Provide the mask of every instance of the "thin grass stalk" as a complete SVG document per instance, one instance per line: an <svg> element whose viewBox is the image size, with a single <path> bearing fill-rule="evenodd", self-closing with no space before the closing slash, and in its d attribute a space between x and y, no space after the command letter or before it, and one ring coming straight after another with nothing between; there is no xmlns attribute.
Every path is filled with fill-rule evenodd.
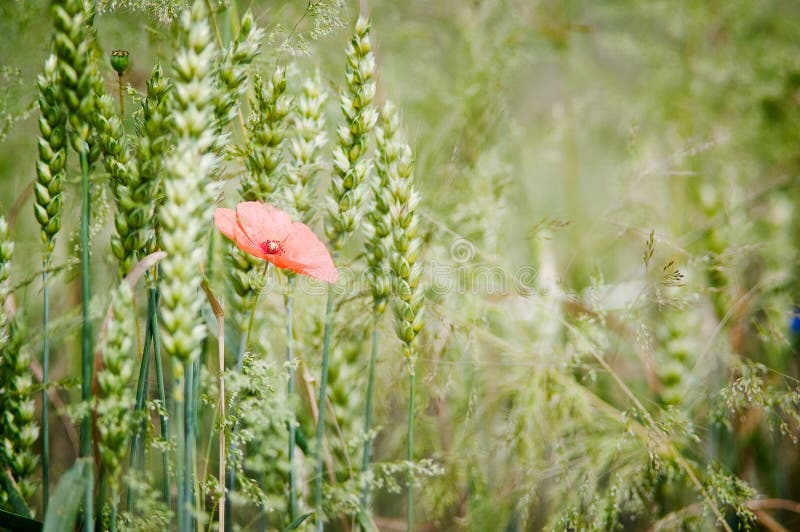
<svg viewBox="0 0 800 532"><path fill-rule="evenodd" d="M49 310L48 269L55 243L54 238L60 228L62 206L61 199L67 154L66 133L66 109L60 101L57 77L57 60L54 54L45 61L44 74L40 76L37 83L39 91L39 107L42 113L39 119L39 159L36 165L37 180L34 186L34 214L41 227L41 234L44 247L42 266L43 327L42 354L42 451L43 513L46 513L49 499L49 402L47 394L49 379Z"/></svg>
<svg viewBox="0 0 800 532"><path fill-rule="evenodd" d="M210 340L206 335L201 345L201 352L199 358L195 359L192 366L193 376L193 395L194 401L192 407L195 417L194 426L197 427L201 425L201 420L198 418L200 410L199 406L200 396L200 367L207 365ZM214 255L215 234L213 231L209 237L204 271L207 278L212 278L214 274L213 266L215 262L211 259ZM195 431L195 437L199 439L199 431Z"/></svg>
<svg viewBox="0 0 800 532"><path fill-rule="evenodd" d="M240 340L237 353L235 369L238 373L242 373L244 355L246 350L254 323L255 312L259 297L258 290L252 297L252 303L242 318L248 321L247 330ZM231 498L228 496L225 500L226 524L225 532L231 532L233 527ZM226 475L226 493L230 495L234 489L235 479L235 469L229 465ZM269 263L265 261L264 269L261 275L265 277L267 274ZM234 396L231 401L231 410L235 409L236 403L236 397ZM232 434L235 434L238 425L234 424L232 428ZM232 442L230 452L231 456L236 448Z"/></svg>
<svg viewBox="0 0 800 532"><path fill-rule="evenodd" d="M378 329L378 322L380 314L376 314L372 324L372 333L371 350L368 374L368 384L365 411L364 426L365 438L362 461L362 474L366 475L368 471L371 458L372 444L369 434L372 426L372 421L376 364L379 346L378 341L379 334ZM369 498L370 487L369 483L365 480L362 487L361 504L362 509L366 514Z"/></svg>
<svg viewBox="0 0 800 532"><path fill-rule="evenodd" d="M119 497L116 487L112 487L112 504L111 511L109 528L110 532L116 532L117 528L116 524L118 517L118 511Z"/></svg>
<svg viewBox="0 0 800 532"><path fill-rule="evenodd" d="M416 387L414 362L412 358L408 361L409 367L409 395L407 439L407 459L409 467L407 485L407 513L406 517L407 523L407 532L413 532L414 524L414 472L413 468L414 452L414 433L415 403Z"/></svg>
<svg viewBox="0 0 800 532"><path fill-rule="evenodd" d="M43 515L46 515L49 499L49 401L48 397L49 369L49 336L48 332L49 324L49 302L48 279L49 252L47 257L43 260L43 270L42 274L43 290L43 333L42 382L42 481Z"/></svg>
<svg viewBox="0 0 800 532"><path fill-rule="evenodd" d="M178 435L176 469L177 509L176 515L177 519L177 528L178 532L187 532L186 522L186 509L184 504L185 474L185 446L186 442L184 426L185 418L184 410L185 406L184 393L184 381L186 373L184 371L184 375L177 378L174 383L176 391L173 410L178 426L176 431Z"/></svg>
<svg viewBox="0 0 800 532"><path fill-rule="evenodd" d="M94 514L94 499L91 495L94 493L95 481L94 463L90 461L90 469L92 473L90 476L90 480L87 484L85 495L84 520L84 531L89 532L94 532L94 521L92 517Z"/></svg>
<svg viewBox="0 0 800 532"><path fill-rule="evenodd" d="M324 454L323 450L324 434L324 425L326 406L326 399L328 379L328 368L330 349L334 295L333 285L329 285L328 290L324 323L323 351L318 406L318 417L316 431L316 463L314 496L316 515L316 529L321 532L323 528L322 493L322 486L324 467ZM336 258L334 253L334 263Z"/></svg>
<svg viewBox="0 0 800 532"><path fill-rule="evenodd" d="M148 292L148 296L152 301L152 306L153 310L149 317L151 327L153 350L159 399L161 406L159 414L161 434L164 439L169 439L169 427L168 418L165 412L167 406L163 367L162 362L157 310L159 298L159 291L157 285L150 288ZM171 508L170 472L169 461L169 450L164 450L162 457L162 496L167 505Z"/></svg>
<svg viewBox="0 0 800 532"><path fill-rule="evenodd" d="M148 295L147 314L145 328L144 343L140 365L140 369L138 377L134 412L143 412L145 404L148 386L149 364L152 334L151 319L151 314L155 312L150 296ZM142 436L147 422L145 415L131 439L131 448L129 464L131 469L143 469L143 459L144 453ZM133 510L133 491L129 489L126 500L126 506L129 512Z"/></svg>
<svg viewBox="0 0 800 532"><path fill-rule="evenodd" d="M422 276L422 264L418 260L422 241L418 233L419 219L415 211L419 201L419 196L413 187L413 159L410 147L399 138L397 143L392 142L396 162L389 167L385 167L389 186L389 218L394 249L389 265L394 276L393 280L395 328L398 337L403 343L403 355L406 360L409 373L409 393L407 443L408 478L407 483L407 530L414 530L414 429L416 384L415 379L415 364L418 335L424 324L423 293L420 284ZM396 110L388 102L383 111L383 122L391 131L399 121Z"/></svg>
<svg viewBox="0 0 800 532"><path fill-rule="evenodd" d="M219 449L221 453L219 459L218 480L222 491L218 505L219 510L218 519L218 530L224 530L224 486L225 458L224 413L225 409L224 370L224 357L225 353L224 340L224 311L221 303L216 297L208 284L207 280L203 279L201 287L205 294L206 298L217 321L217 341L218 359L220 371L219 379L221 426L219 438ZM211 445L209 440L203 462L204 466L199 478L206 478L207 466L210 460ZM196 490L196 496L195 504L197 508L201 508L200 490ZM211 422L212 428L216 419L216 411L214 411ZM198 532L201 530L201 524L198 519L197 526ZM195 382L195 389L199 395L199 386ZM213 518L213 508L210 512ZM209 522L213 521L209 517Z"/></svg>
<svg viewBox="0 0 800 532"><path fill-rule="evenodd" d="M99 469L99 485L98 494L95 499L99 506L97 514L94 516L95 528L102 530L103 528L103 517L105 506L107 482L107 472L105 467L102 464Z"/></svg>
<svg viewBox="0 0 800 532"><path fill-rule="evenodd" d="M201 353L201 358L194 360L192 364L192 379L193 387L192 394L193 402L191 409L195 416L199 415L199 397L200 393L199 389L200 375L200 370L201 364L205 365L207 361L208 347L208 338L205 339ZM195 427L199 425L199 420L195 419L194 423ZM197 431L194 436L199 437L199 433Z"/></svg>
<svg viewBox="0 0 800 532"><path fill-rule="evenodd" d="M226 504L225 483L226 461L226 447L225 428L224 423L226 410L225 405L225 388L224 381L225 359L224 324L224 316L218 317L218 347L219 369L220 416L219 455L219 468L218 472L221 494L219 503L218 528L219 532L225 530L226 523L225 502Z"/></svg>
<svg viewBox="0 0 800 532"><path fill-rule="evenodd" d="M224 506L225 512L228 517L225 524L224 532L230 532L233 530L232 511L232 502L230 497L225 497ZM232 465L229 465L225 475L225 492L230 495L234 489L235 479L235 471ZM248 334L241 339L237 353L236 371L241 373L243 364L243 358L247 342L247 336L249 336L249 327ZM255 312L250 310L250 326L252 326L252 316ZM235 450L235 446L232 442L230 452L232 455ZM235 408L235 396L231 403L231 408ZM237 426L233 425L232 432L235 432Z"/></svg>
<svg viewBox="0 0 800 532"><path fill-rule="evenodd" d="M294 352L293 329L293 310L295 279L294 275L291 275L288 280L288 292L286 300L287 322L287 351L288 383L287 392L289 405L293 410L294 391ZM289 471L289 498L288 502L289 522L293 522L296 516L297 497L296 490L296 471L294 462L296 429L293 419L289 423L289 436L288 449Z"/></svg>
<svg viewBox="0 0 800 532"><path fill-rule="evenodd" d="M90 285L90 255L89 244L90 204L90 189L87 151L83 148L80 152L80 159L82 178L82 200L80 237L81 241L82 317L82 383L81 396L84 404L88 404L91 398L92 364L92 330L89 313L89 307L91 294ZM87 410L81 424L80 457L90 457L92 445L91 436L90 416ZM91 532L95 528L92 517L93 495L93 490L90 486L85 493L84 522L84 530Z"/></svg>
<svg viewBox="0 0 800 532"><path fill-rule="evenodd" d="M248 311L249 315L247 332L242 336L238 347L235 367L237 372L241 372L243 365L243 359L253 322L253 317L255 313L255 300L252 308ZM232 502L230 496L227 496L224 502L224 509L225 513L228 518L225 523L225 532L232 532L233 528L232 511ZM235 482L235 471L232 465L229 465L225 475L225 490L226 494L230 495L233 490ZM235 408L236 397L233 397L231 403L231 409ZM230 451L231 455L235 451L235 447L232 442ZM232 426L232 432L235 432L236 426ZM248 318L247 312L243 318Z"/></svg>
<svg viewBox="0 0 800 532"><path fill-rule="evenodd" d="M184 481L182 508L185 513L184 528L185 532L190 532L194 527L194 518L192 510L194 499L194 461L196 446L196 418L194 410L194 382L193 366L195 362L186 362L184 366L184 433L183 480Z"/></svg>

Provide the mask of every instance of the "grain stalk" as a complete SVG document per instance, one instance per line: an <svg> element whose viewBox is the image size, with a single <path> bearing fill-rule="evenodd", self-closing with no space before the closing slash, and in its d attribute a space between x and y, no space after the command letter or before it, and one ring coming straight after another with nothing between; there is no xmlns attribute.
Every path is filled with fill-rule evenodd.
<svg viewBox="0 0 800 532"><path fill-rule="evenodd" d="M89 311L91 292L89 225L91 216L89 166L97 157L97 141L93 128L98 88L98 83L102 81L92 61L94 45L92 27L94 16L94 7L79 0L58 0L51 5L55 28L54 45L57 58L57 69L61 97L67 108L70 144L79 155L81 174L81 219L80 238L81 260L82 337L82 354L81 359L82 373L81 397L84 404L88 404L91 398L92 366L92 327ZM87 410L81 423L80 456L87 457L91 456L92 442L90 418ZM89 482L84 497L84 529L90 532L94 527L92 482Z"/></svg>
<svg viewBox="0 0 800 532"><path fill-rule="evenodd" d="M327 98L318 71L314 77L307 79L303 84L299 93L294 99L293 113L290 120L292 132L287 142L288 161L282 186L280 190L295 219L308 224L315 214L314 203L315 192L317 188L319 170L323 168L324 163L322 152L327 143L325 128L324 105Z"/></svg>
<svg viewBox="0 0 800 532"><path fill-rule="evenodd" d="M29 516L30 512L25 502L33 495L36 486L33 477L38 462L33 450L40 431L34 420L35 406L33 398L33 383L29 368L31 360L30 354L25 346L26 336L23 324L19 316L11 312L12 287L9 276L14 246L9 234L9 228L5 218L0 216L0 380L3 384L0 391L0 469L9 477L0 490L0 503L11 508L17 513Z"/></svg>
<svg viewBox="0 0 800 532"><path fill-rule="evenodd" d="M390 191L391 180L397 178L399 158L402 146L397 135L399 124L399 115L391 103L387 103L381 113L381 117L375 132L377 151L375 162L375 175L370 181L372 208L365 217L365 253L367 264L367 274L371 290L374 316L371 323L372 333L364 423L365 438L362 461L362 473L364 477L361 499L362 510L366 512L369 498L369 467L371 452L371 438L375 372L379 346L378 338L379 334L378 328L391 294L391 277L389 261L392 227L390 208L393 199Z"/></svg>
<svg viewBox="0 0 800 532"><path fill-rule="evenodd" d="M254 95L250 103L253 113L247 127L248 136L242 156L246 172L240 176L239 198L246 201L269 202L278 182L281 169L281 147L285 138L284 120L290 106L290 100L285 96L286 87L285 70L278 66L266 85L258 75L254 83ZM258 299L265 280L267 263L263 267L263 273L259 271L262 262L232 245L227 257L231 265L229 277L234 291L233 303L235 322L240 324L240 343L237 353L236 370L241 373L243 360L255 316ZM231 443L231 458L226 476L226 492L231 493L235 484L235 470L233 463L234 448ZM231 498L226 497L226 530L232 530L233 523ZM235 406L235 396L231 402L233 410ZM237 431L237 425L233 425L232 432Z"/></svg>
<svg viewBox="0 0 800 532"><path fill-rule="evenodd" d="M286 167L283 185L280 190L288 206L298 220L308 223L313 215L312 203L317 183L317 172L322 165L321 150L327 141L324 126L323 105L327 95L322 91L318 72L315 78L306 80L299 95L295 99L291 116L292 134L287 142L289 158ZM286 298L287 324L287 351L288 385L287 393L289 404L293 405L295 390L295 366L293 312L296 280L294 274L289 274ZM287 503L290 523L297 518L297 474L295 461L296 431L293 414L289 426L288 458L289 464L289 495Z"/></svg>
<svg viewBox="0 0 800 532"><path fill-rule="evenodd" d="M42 334L42 454L43 512L46 512L49 496L49 401L47 395L49 380L49 307L48 273L56 235L60 229L62 213L62 201L61 196L65 174L67 150L67 111L60 92L57 69L57 55L51 54L45 62L43 74L38 77L39 105L41 113L39 120L39 157L36 165L37 181L34 188L34 210L35 216L41 227L41 237L44 248L42 262L42 295L43 299Z"/></svg>
<svg viewBox="0 0 800 532"><path fill-rule="evenodd" d="M216 141L215 132L213 65L217 50L212 42L205 7L201 1L196 1L192 7L183 12L180 20L179 47L173 65L174 90L170 94L169 104L176 146L166 161L164 186L165 200L158 213L161 230L161 245L168 256L162 263L161 306L160 310L163 326L162 346L172 359L176 383L175 408L184 422L178 435L182 457L178 464L179 491L178 526L181 532L193 530L194 484L194 465L196 421L193 410L193 364L199 355L205 335L204 327L197 322L203 300L197 296L202 281L198 272L203 270L207 233L206 229L217 187L212 178L217 172L219 159L214 150Z"/></svg>
<svg viewBox="0 0 800 532"><path fill-rule="evenodd" d="M393 251L390 262L394 278L393 286L394 298L393 306L396 334L404 345L403 354L407 364L409 380L408 432L407 443L408 478L407 487L407 530L414 530L414 421L415 417L417 337L424 323L422 287L420 283L423 271L422 265L418 260L421 243L421 239L418 234L419 220L416 210L419 200L419 196L414 187L412 151L407 144L401 143L398 149L396 169L388 179L390 197L389 214L392 230ZM391 122L399 121L392 108L384 109L385 119Z"/></svg>
<svg viewBox="0 0 800 532"><path fill-rule="evenodd" d="M372 104L376 88L374 80L375 66L369 34L370 25L368 19L360 16L356 23L353 36L346 49L346 86L340 92L340 105L344 118L337 131L338 142L333 153L333 171L331 179L331 192L328 198L325 223L325 232L334 250L333 257L335 261L346 240L354 231L360 217L360 206L363 193L362 186L368 172L368 161L366 156L369 134L377 120L377 113ZM324 428L327 397L328 371L334 302L334 286L329 284L324 323L323 347L316 433L316 463L314 493L316 529L320 532L323 528L323 493L322 486L324 467Z"/></svg>
<svg viewBox="0 0 800 532"><path fill-rule="evenodd" d="M135 397L131 385L135 364L131 352L134 345L131 332L135 325L134 317L130 311L133 301L132 291L127 282L123 282L112 296L111 319L107 322L104 339L101 348L103 368L97 375L98 388L102 395L97 401L96 405L99 451L105 474L111 488L112 510L110 521L110 530L116 530L122 465L128 445L128 439L134 428L134 415Z"/></svg>
<svg viewBox="0 0 800 532"><path fill-rule="evenodd" d="M161 66L156 64L147 83L147 93L142 103L141 122L137 124L136 156L133 170L129 175L128 186L120 188L126 201L119 203L118 216L128 228L128 235L124 240L112 235L112 252L122 261L138 259L157 250L156 198L162 196L163 184L161 178L164 156L168 149L171 136L168 125L170 81L165 77ZM136 394L136 412L143 412L147 400L146 393L148 385L151 352L154 357L159 398L161 402L160 427L162 439L169 440L169 423L163 409L167 407L160 347L157 312L159 298L158 269L154 266L146 277L148 289L145 335ZM131 465L144 469L144 452L142 433L146 420L136 429L131 442ZM162 498L169 505L170 496L169 452L164 450L162 454ZM133 491L128 491L128 508L132 512L133 502Z"/></svg>

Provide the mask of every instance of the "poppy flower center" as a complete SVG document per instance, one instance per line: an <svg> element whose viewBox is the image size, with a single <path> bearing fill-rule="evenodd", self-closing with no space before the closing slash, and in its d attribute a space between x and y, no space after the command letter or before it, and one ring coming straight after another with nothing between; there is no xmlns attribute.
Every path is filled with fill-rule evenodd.
<svg viewBox="0 0 800 532"><path fill-rule="evenodd" d="M273 254L278 254L282 251L282 247L280 241L270 240L261 243L260 246L264 253L272 255Z"/></svg>

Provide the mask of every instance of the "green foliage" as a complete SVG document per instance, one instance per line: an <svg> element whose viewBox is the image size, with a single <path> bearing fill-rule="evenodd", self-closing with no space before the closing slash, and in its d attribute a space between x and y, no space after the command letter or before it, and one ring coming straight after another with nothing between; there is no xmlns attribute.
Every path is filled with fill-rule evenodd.
<svg viewBox="0 0 800 532"><path fill-rule="evenodd" d="M130 437L134 429L133 409L135 397L132 381L135 364L131 352L134 342L133 330L135 325L130 309L132 305L132 293L127 283L123 282L112 295L111 316L106 325L105 338L101 346L103 367L96 375L101 395L94 407L98 417L99 447L101 459L113 490L117 491L122 463L126 454Z"/></svg>
<svg viewBox="0 0 800 532"><path fill-rule="evenodd" d="M288 160L286 166L286 172L281 189L284 195L287 209L296 214L295 218L304 223L309 223L316 213L315 194L318 185L319 175L324 166L323 150L327 143L325 124L324 106L327 96L318 71L313 76L304 80L299 92L293 99L294 111L291 115L291 134L287 142Z"/></svg>
<svg viewBox="0 0 800 532"><path fill-rule="evenodd" d="M284 68L276 67L267 83L257 74L254 83L254 97L250 103L252 113L247 125L248 135L248 143L244 158L244 163L247 173L241 177L240 198L245 201L271 202L274 191L280 186L283 170L282 165L283 153L282 146L286 137L284 122L291 105L291 100L286 93L287 85Z"/></svg>
<svg viewBox="0 0 800 532"><path fill-rule="evenodd" d="M366 180L368 162L365 157L369 134L377 121L378 115L372 103L377 88L373 79L376 67L369 34L370 27L368 19L359 18L356 24L354 34L346 50L347 58L345 79L347 84L340 91L340 104L344 119L337 129L337 144L333 153L333 171L331 179L331 194L328 200L325 233L336 250L341 249L346 238L353 232L360 217L360 207L363 195L362 184Z"/></svg>
<svg viewBox="0 0 800 532"><path fill-rule="evenodd" d="M214 81L212 70L216 52L203 3L195 2L193 8L184 12L180 20L181 34L180 46L173 63L174 88L170 93L170 117L176 148L170 153L164 166L165 173L164 188L165 199L158 212L161 231L161 247L168 255L161 267L163 277L161 316L164 328L162 340L166 353L184 361L191 360L199 356L201 342L205 335L203 327L192 322L199 314L201 302L196 295L200 286L200 278L196 274L202 267L204 260L204 246L206 231L203 221L208 219L216 187L211 180L218 164L218 158L212 151L215 140L213 133L214 119Z"/></svg>
<svg viewBox="0 0 800 532"><path fill-rule="evenodd" d="M67 412L87 413L75 400L75 284L77 162L66 158L67 141L106 165L91 168L94 289L136 269L136 262L158 249L168 254L147 280L159 292L163 348L200 375L194 517L202 527L216 527L218 429L226 431L235 482L228 521L235 528L308 528L317 450L324 456L324 514L330 527L391 528L407 505L402 489L410 474L417 484L416 521L430 529L697 530L792 526L799 493L797 449L800 421L797 240L800 235L796 33L797 7L791 2L511 2L370 2L370 23L344 2L200 2L183 16L184 0L103 0L96 14L82 0L57 0L51 12L57 35L45 34L46 1L16 0L0 7L6 44L0 44L0 190L18 249L12 263L4 224L0 260L0 397L4 508L19 494L38 509L31 347L41 345L40 332L24 324L39 315L37 235L41 235L51 281L53 381ZM182 371L166 376L167 403L147 399L153 413L174 417L175 434L159 434L147 419L147 460L128 470L124 442L131 412L129 377L136 369L133 292L114 295L97 381L98 447L110 484L135 495L113 522L123 530L161 530L174 526L176 500L162 500L160 451L167 451L167 477L186 473L177 439L184 419L173 410ZM241 199L271 202L328 237L342 276L334 289L328 402L321 450L314 445L325 289L301 276L293 277L294 392L287 393L285 276L213 235L213 202L230 205ZM136 111L122 116L104 88L100 49L136 49L122 84ZM228 415L218 420L216 325L200 289L203 278L224 304ZM407 437L406 354L417 374L415 461L405 462ZM374 424L363 430L371 330L375 324L380 341L374 374ZM298 506L293 523L287 507L289 426L297 428L295 465ZM52 425L53 473L68 470L71 451L60 425ZM357 462L365 441L373 442L372 463L363 475ZM93 299L91 316L99 323L110 294ZM395 335L379 319L392 300ZM33 177L33 217L22 192ZM337 103L327 101L329 87L341 87ZM372 491L366 508L360 498L365 485ZM244 355L242 372L231 369L237 356ZM28 115L38 100L38 125Z"/></svg>
<svg viewBox="0 0 800 532"><path fill-rule="evenodd" d="M16 510L10 503L16 494L27 500L31 498L36 488L34 475L38 460L33 450L40 431L34 420L33 382L28 368L31 358L26 345L26 333L22 319L11 311L12 305L10 271L14 247L5 218L0 217L0 384L0 462L0 467L15 484L13 494L9 493L7 484L3 482L3 489L0 493L0 503L3 507Z"/></svg>
<svg viewBox="0 0 800 532"><path fill-rule="evenodd" d="M74 529L86 488L92 486L94 481L94 473L92 461L86 458L81 458L63 475L53 495L46 514L43 528L43 532L67 532Z"/></svg>
<svg viewBox="0 0 800 532"><path fill-rule="evenodd" d="M56 70L57 60L56 55L50 55L46 61L43 74L39 76L38 82L40 115L39 122L39 158L36 166L37 180L35 191L34 213L42 229L42 240L45 247L45 254L49 256L54 246L54 238L61 226L62 202L61 194L63 185L66 163L67 134L66 129L67 115L66 108L61 100Z"/></svg>
<svg viewBox="0 0 800 532"><path fill-rule="evenodd" d="M287 488L286 444L291 411L288 407L284 391L286 382L285 377L272 363L254 354L249 354L244 357L242 372L232 371L226 374L226 383L231 397L235 398L234 407L224 425L225 430L237 427L230 435L231 449L236 449L229 457L230 464L236 468L239 485L235 486L236 492L231 494L237 506L243 506L247 503L261 509L272 518L282 522L287 514L283 493Z"/></svg>

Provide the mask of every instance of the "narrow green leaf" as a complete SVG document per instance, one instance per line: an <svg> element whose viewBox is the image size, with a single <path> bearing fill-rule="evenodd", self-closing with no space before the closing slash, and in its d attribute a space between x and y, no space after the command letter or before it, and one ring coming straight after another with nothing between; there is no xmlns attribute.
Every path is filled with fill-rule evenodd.
<svg viewBox="0 0 800 532"><path fill-rule="evenodd" d="M363 509L356 512L356 520L361 527L361 529L367 532L373 532L377 530L372 520Z"/></svg>
<svg viewBox="0 0 800 532"><path fill-rule="evenodd" d="M0 480L10 503L15 512L25 517L31 517L30 511L12 479L7 471L2 471L0 475Z"/></svg>
<svg viewBox="0 0 800 532"><path fill-rule="evenodd" d="M0 509L0 529L12 530L16 532L40 532L42 529L43 523L15 513L13 513Z"/></svg>
<svg viewBox="0 0 800 532"><path fill-rule="evenodd" d="M93 482L93 465L90 459L86 458L77 460L75 464L63 475L56 488L55 493L51 496L44 523L43 532L71 532L75 527L75 523L86 491Z"/></svg>
<svg viewBox="0 0 800 532"><path fill-rule="evenodd" d="M302 430L299 426L295 428L295 441L298 447L302 450L304 454L309 455L310 453L307 438Z"/></svg>
<svg viewBox="0 0 800 532"><path fill-rule="evenodd" d="M287 527L282 532L288 532L296 529L309 517L313 514L313 512L309 512L298 517Z"/></svg>

